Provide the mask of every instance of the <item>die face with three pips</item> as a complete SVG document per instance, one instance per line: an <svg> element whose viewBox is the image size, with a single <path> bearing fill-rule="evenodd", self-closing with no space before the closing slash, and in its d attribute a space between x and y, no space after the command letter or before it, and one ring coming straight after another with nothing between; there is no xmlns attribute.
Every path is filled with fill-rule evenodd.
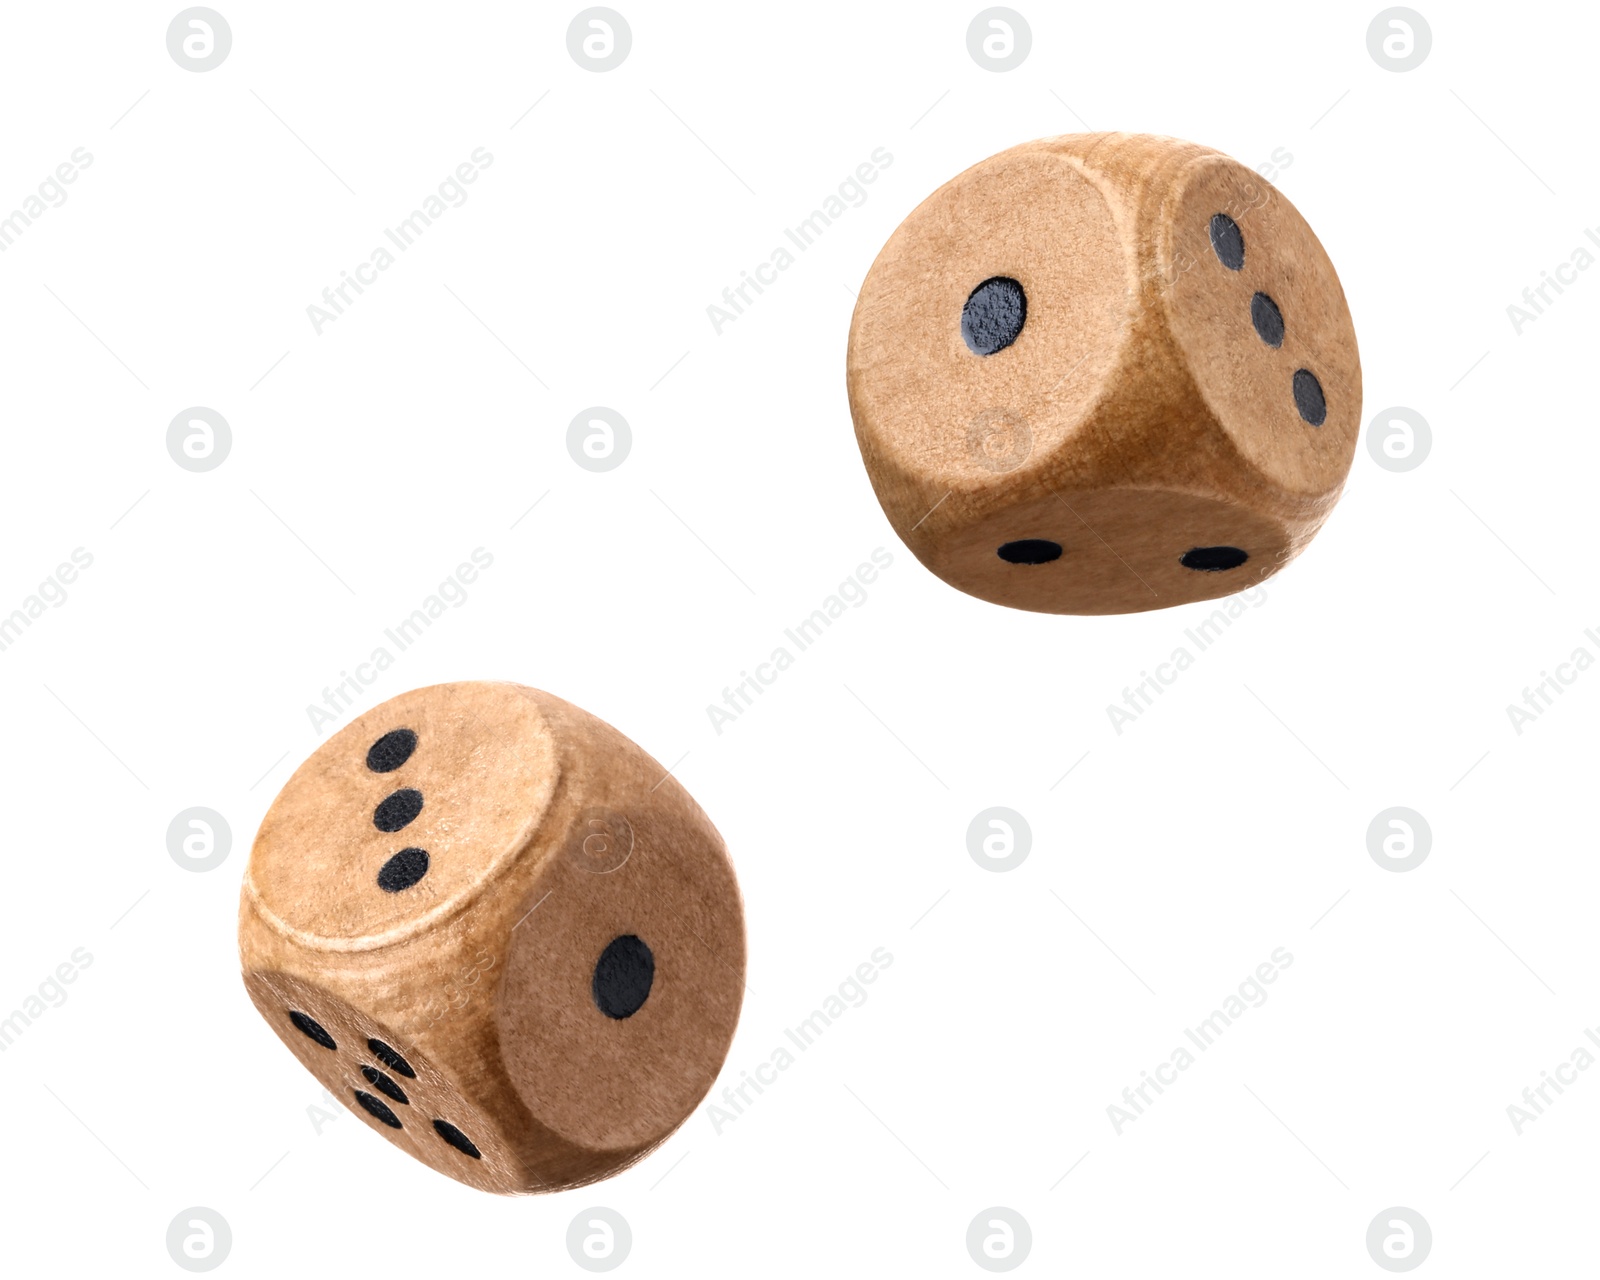
<svg viewBox="0 0 1600 1280"><path fill-rule="evenodd" d="M301 766L269 808L253 847L241 897L240 942L246 989L264 1018L300 1061L366 1124L440 1172L483 1189L509 1193L559 1190L609 1176L645 1155L681 1124L708 1090L727 1054L742 1001L745 948L741 899L723 843L706 816L668 772L612 727L552 695L512 684L463 683L412 690L370 711L332 737Z"/></svg>
<svg viewBox="0 0 1600 1280"><path fill-rule="evenodd" d="M1360 364L1352 321L1333 265L1304 219L1276 189L1237 161L1194 144L1141 135L1099 134L1048 139L1012 148L967 170L924 201L891 236L862 285L850 330L847 383L858 442L877 496L895 530L927 568L965 592L997 603L1041 612L1098 614L1141 611L1233 594L1270 576L1301 551L1332 510L1348 473L1360 422Z"/></svg>

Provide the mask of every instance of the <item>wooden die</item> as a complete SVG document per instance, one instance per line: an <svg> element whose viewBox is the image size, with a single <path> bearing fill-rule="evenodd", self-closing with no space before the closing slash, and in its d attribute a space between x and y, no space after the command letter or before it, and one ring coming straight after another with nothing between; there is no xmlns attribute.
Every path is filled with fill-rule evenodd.
<svg viewBox="0 0 1600 1280"><path fill-rule="evenodd" d="M260 824L243 884L239 931L245 985L259 1012L300 1061L372 1129L443 1174L502 1194L558 1190L610 1176L645 1155L683 1122L714 1082L731 1040L742 1002L745 946L740 894L721 837L676 778L611 726L550 694L508 683L458 683L413 690L367 712L321 745L287 783Z"/></svg>
<svg viewBox="0 0 1600 1280"><path fill-rule="evenodd" d="M1307 223L1284 196L1250 169L1208 148L1163 137L1088 133L1026 143L984 160L941 187L906 218L877 257L860 291L850 331L846 381L858 442L877 496L896 532L927 567L957 588L989 601L1042 612L1101 614L1155 609L1230 594L1264 580L1303 550L1336 503L1352 460L1360 422L1360 364L1352 321L1334 267Z"/></svg>

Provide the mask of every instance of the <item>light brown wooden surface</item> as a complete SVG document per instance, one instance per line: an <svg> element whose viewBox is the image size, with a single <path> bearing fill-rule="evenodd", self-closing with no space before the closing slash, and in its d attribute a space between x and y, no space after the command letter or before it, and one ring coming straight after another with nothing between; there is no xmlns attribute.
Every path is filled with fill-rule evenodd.
<svg viewBox="0 0 1600 1280"><path fill-rule="evenodd" d="M366 1125L434 1168L471 1185L502 1193L557 1190L607 1177L647 1154L690 1115L720 1070L739 1015L745 960L742 904L724 845L708 818L664 768L616 730L559 698L514 684L462 683L414 690L376 708L332 736L295 773L267 813L253 847L240 902L240 948L246 988L262 1016L301 1062ZM654 957L655 975L644 1003L627 1018L606 1017L591 994L595 963L612 939L630 934L645 940ZM385 733L402 726L418 733L412 758L392 773L373 773L366 765L367 748ZM428 873L394 894L378 887L377 872L403 846L428 849ZM401 787L422 792L423 810L400 831L380 832L372 819L378 803ZM457 1127L481 1153L476 1159L448 1144L433 1127L435 1118ZM356 1104L357 1089L381 1099L401 1124L393 1129ZM338 1045L332 1051L295 1028L291 1011L313 1018ZM374 1038L401 1054L414 1075L391 1071L367 1044ZM408 1099L399 1104L362 1074L379 1069Z"/></svg>
<svg viewBox="0 0 1600 1280"><path fill-rule="evenodd" d="M1231 594L1276 572L1305 547L1338 501L1360 426L1360 365L1353 325L1334 267L1304 219L1270 183L1226 156L1195 144L1143 135L1085 134L1029 142L979 163L933 193L891 235L861 288L850 331L846 381L858 440L876 494L896 532L927 567L959 589L997 603L1043 612L1101 614L1154 609ZM1018 280L1027 296L1027 320L1013 345L984 357L970 351L960 333L961 310L973 288L996 275ZM1212 248L1208 226L1217 212L1233 217L1245 241L1244 267L1230 271ZM1326 421L1312 427L1297 410L1291 384L1300 367L1317 376L1326 400ZM1180 560L1193 547L1238 546L1250 559L1226 572L1188 569ZM1045 564L1009 564L996 554L1002 543L1039 538L1060 544L1061 558ZM1252 296L1269 294L1283 315L1284 340L1276 349L1259 338L1251 317Z"/></svg>

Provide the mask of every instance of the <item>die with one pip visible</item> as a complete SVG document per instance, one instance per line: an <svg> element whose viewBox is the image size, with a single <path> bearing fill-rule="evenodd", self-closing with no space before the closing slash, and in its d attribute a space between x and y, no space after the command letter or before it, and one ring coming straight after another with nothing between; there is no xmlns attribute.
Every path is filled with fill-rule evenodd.
<svg viewBox="0 0 1600 1280"><path fill-rule="evenodd" d="M300 1061L368 1126L438 1171L479 1188L505 1193L559 1190L610 1176L645 1155L680 1125L707 1092L725 1058L742 1002L745 946L741 896L722 841L710 821L671 774L611 726L554 696L515 684L482 682L439 685L405 693L368 712L332 736L295 772L262 820L243 883L239 931L245 985L259 1012Z"/></svg>
<svg viewBox="0 0 1600 1280"><path fill-rule="evenodd" d="M955 587L989 601L1040 612L1103 614L1155 609L1234 593L1273 574L1301 551L1327 518L1348 474L1360 422L1360 364L1352 321L1333 265L1303 217L1271 184L1231 158L1195 144L1145 135L1087 134L1030 142L986 159L940 188L907 217L880 252L860 291L850 331L846 380L857 437L876 494L896 532L926 566Z"/></svg>

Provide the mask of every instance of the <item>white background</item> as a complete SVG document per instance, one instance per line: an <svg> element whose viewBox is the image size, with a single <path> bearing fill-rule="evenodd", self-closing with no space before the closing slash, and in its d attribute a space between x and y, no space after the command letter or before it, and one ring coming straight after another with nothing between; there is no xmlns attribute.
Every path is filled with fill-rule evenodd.
<svg viewBox="0 0 1600 1280"><path fill-rule="evenodd" d="M1600 1070L1588 1071L1518 1136L1506 1111L1600 1021L1593 961L1593 673L1518 735L1505 711L1600 625L1593 570L1594 344L1600 271L1587 272L1518 336L1505 312L1600 221L1592 85L1600 18L1571 6L1427 6L1433 52L1414 72L1387 72L1366 51L1375 5L1023 5L1034 46L1017 71L986 72L965 47L976 4L627 5L633 51L612 73L581 69L565 46L575 6L220 4L234 47L215 71L183 71L164 46L175 5L15 6L0 57L0 209L14 209L79 146L93 163L0 257L5 477L0 614L18 606L78 546L94 563L0 658L7 805L0 1014L19 1007L80 946L93 961L5 1050L4 1264L14 1274L177 1275L164 1235L180 1209L212 1207L234 1233L222 1274L572 1274L566 1227L589 1204L623 1213L635 1240L624 1275L974 1274L966 1226L992 1204L1028 1219L1031 1274L1380 1275L1363 1242L1375 1213L1402 1204L1432 1224L1427 1275L1556 1274L1590 1266ZM722 1084L755 1067L877 947L894 963L810 1051L720 1134L703 1110L650 1159L614 1181L556 1198L496 1199L408 1161L347 1114L315 1130L320 1090L256 1016L238 980L234 910L250 837L275 792L320 739L305 711L478 546L495 558L469 594L364 693L362 707L439 680L504 677L552 690L615 724L676 772L726 835L747 900L751 983ZM1315 543L1137 722L1115 733L1105 708L1182 643L1206 605L1106 619L1027 615L970 600L921 569L882 518L856 451L842 380L853 291L894 226L943 180L1007 145L1087 127L1177 134L1255 164L1290 154L1276 181L1312 223L1341 273L1362 347L1366 421L1393 404L1422 413L1435 441L1423 466L1396 475L1359 447L1344 499ZM705 710L879 546L895 558L868 596L720 736ZM1119 1137L1106 1110L1279 946L1294 963L1222 1040ZM305 312L478 146L494 163L428 233L319 337ZM720 337L705 311L879 146L893 165ZM592 475L567 456L567 423L591 404L623 413L635 443L620 469ZM167 823L193 804L225 815L234 847L220 869L195 874L168 857ZM168 421L195 404L221 412L234 436L224 465L196 475L167 456ZM1368 822L1394 804L1425 815L1434 847L1418 870L1391 874L1367 854ZM996 875L967 855L967 823L993 804L1023 813L1034 835L1026 862Z"/></svg>

